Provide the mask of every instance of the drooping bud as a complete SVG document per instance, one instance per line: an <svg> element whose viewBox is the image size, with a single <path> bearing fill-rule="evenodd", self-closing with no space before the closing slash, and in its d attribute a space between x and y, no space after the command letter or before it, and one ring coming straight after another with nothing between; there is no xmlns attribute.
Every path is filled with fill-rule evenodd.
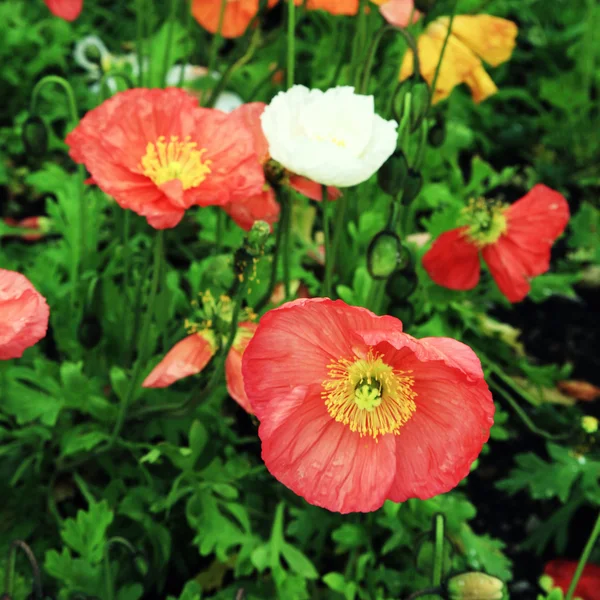
<svg viewBox="0 0 600 600"><path fill-rule="evenodd" d="M423 179L421 175L416 171L410 169L407 177L405 182L403 199L403 203L406 205L410 204L419 194L423 184Z"/></svg>
<svg viewBox="0 0 600 600"><path fill-rule="evenodd" d="M382 231L375 236L372 240L367 251L367 265L369 273L373 279L380 280L385 280L396 270L401 250L401 242L397 235L391 231Z"/></svg>
<svg viewBox="0 0 600 600"><path fill-rule="evenodd" d="M404 187L409 170L409 166L405 156L401 149L397 149L382 166L378 172L378 183L380 188L387 194L395 197Z"/></svg>
<svg viewBox="0 0 600 600"><path fill-rule="evenodd" d="M425 13L429 12L433 9L435 5L437 0L415 0L414 5L415 9L421 12Z"/></svg>
<svg viewBox="0 0 600 600"><path fill-rule="evenodd" d="M435 148L441 147L445 140L446 134L446 129L445 124L443 120L438 118L434 124L429 131L428 136L428 141L431 146Z"/></svg>
<svg viewBox="0 0 600 600"><path fill-rule="evenodd" d="M495 577L479 572L469 572L454 576L448 582L447 587L449 600L502 600L504 593L504 586L503 582Z"/></svg>
<svg viewBox="0 0 600 600"><path fill-rule="evenodd" d="M391 299L397 302L408 298L415 290L418 282L416 274L412 271L396 271L389 279L386 286L386 292Z"/></svg>
<svg viewBox="0 0 600 600"><path fill-rule="evenodd" d="M38 157L42 156L47 152L48 144L48 128L44 121L37 115L32 115L27 118L22 127L22 140L27 153Z"/></svg>

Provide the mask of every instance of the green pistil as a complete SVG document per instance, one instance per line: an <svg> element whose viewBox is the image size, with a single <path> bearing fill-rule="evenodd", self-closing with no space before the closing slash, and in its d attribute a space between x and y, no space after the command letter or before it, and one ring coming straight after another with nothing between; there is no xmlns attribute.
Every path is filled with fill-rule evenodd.
<svg viewBox="0 0 600 600"><path fill-rule="evenodd" d="M373 381L370 379L368 380L361 380L355 389L354 398L357 405L361 410L373 411L382 403L382 386L377 380Z"/></svg>
<svg viewBox="0 0 600 600"><path fill-rule="evenodd" d="M471 199L468 206L463 209L464 220L464 224L468 226L466 234L470 241L480 247L495 243L507 229L507 222L504 213L506 206L500 203L492 201L488 201L482 197L477 199Z"/></svg>

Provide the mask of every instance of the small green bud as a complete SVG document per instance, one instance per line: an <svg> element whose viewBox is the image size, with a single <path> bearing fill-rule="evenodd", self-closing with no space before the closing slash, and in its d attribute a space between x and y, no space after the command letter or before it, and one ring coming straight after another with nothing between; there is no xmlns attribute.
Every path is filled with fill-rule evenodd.
<svg viewBox="0 0 600 600"><path fill-rule="evenodd" d="M436 0L415 0L414 5L415 9L421 12L426 13L432 10L436 4Z"/></svg>
<svg viewBox="0 0 600 600"><path fill-rule="evenodd" d="M386 292L393 302L398 302L406 299L413 293L416 288L418 283L416 274L411 270L407 271L396 271L389 279L386 286Z"/></svg>
<svg viewBox="0 0 600 600"><path fill-rule="evenodd" d="M597 432L599 427L599 423L598 419L592 416L587 415L581 418L581 424L582 428L587 434L592 434Z"/></svg>
<svg viewBox="0 0 600 600"><path fill-rule="evenodd" d="M22 127L22 140L27 153L37 157L42 156L46 153L48 146L48 129L44 121L38 115L31 115L24 123Z"/></svg>
<svg viewBox="0 0 600 600"><path fill-rule="evenodd" d="M445 140L446 134L446 130L444 122L442 119L437 119L435 123L430 130L428 134L428 141L431 146L435 148L441 147Z"/></svg>
<svg viewBox="0 0 600 600"><path fill-rule="evenodd" d="M502 581L496 578L481 572L469 572L452 577L448 582L447 588L449 600L502 600L504 593L504 585Z"/></svg>
<svg viewBox="0 0 600 600"><path fill-rule="evenodd" d="M423 184L423 180L421 175L416 171L410 169L407 176L404 187L403 203L406 205L410 204L419 194Z"/></svg>
<svg viewBox="0 0 600 600"><path fill-rule="evenodd" d="M403 188L409 171L409 166L405 156L401 149L397 149L382 166L378 172L378 183L380 188L387 194L394 196L400 192Z"/></svg>
<svg viewBox="0 0 600 600"><path fill-rule="evenodd" d="M411 117L411 132L416 131L426 116L429 109L430 101L430 91L428 85L424 82L421 81L414 84L412 88Z"/></svg>
<svg viewBox="0 0 600 600"><path fill-rule="evenodd" d="M385 280L396 270L401 248L401 244L397 235L390 231L382 231L373 238L369 246L367 253L367 264L369 273L373 279L380 280Z"/></svg>

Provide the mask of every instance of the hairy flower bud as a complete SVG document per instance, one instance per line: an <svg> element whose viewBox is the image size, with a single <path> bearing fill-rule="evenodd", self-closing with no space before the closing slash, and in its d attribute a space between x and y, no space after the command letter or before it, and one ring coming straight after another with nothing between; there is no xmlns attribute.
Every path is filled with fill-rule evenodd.
<svg viewBox="0 0 600 600"><path fill-rule="evenodd" d="M397 149L387 161L383 164L378 173L378 183L380 188L387 194L394 196L398 194L404 187L409 170L409 166L405 156L401 149Z"/></svg>
<svg viewBox="0 0 600 600"><path fill-rule="evenodd" d="M367 253L367 262L369 273L373 279L381 280L385 280L396 270L402 247L399 239L397 235L390 231L382 231L373 238L369 246Z"/></svg>
<svg viewBox="0 0 600 600"><path fill-rule="evenodd" d="M504 585L502 581L496 578L481 572L469 572L454 576L449 581L447 587L449 600L502 600L504 591Z"/></svg>

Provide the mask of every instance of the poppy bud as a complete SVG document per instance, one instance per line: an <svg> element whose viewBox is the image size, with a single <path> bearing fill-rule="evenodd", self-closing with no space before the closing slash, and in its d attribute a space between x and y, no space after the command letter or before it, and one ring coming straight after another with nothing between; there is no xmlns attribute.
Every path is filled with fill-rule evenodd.
<svg viewBox="0 0 600 600"><path fill-rule="evenodd" d="M423 184L423 179L419 172L410 169L407 176L404 187L403 203L407 205L411 203L418 195L420 191Z"/></svg>
<svg viewBox="0 0 600 600"><path fill-rule="evenodd" d="M91 349L97 346L102 339L103 331L100 321L94 315L89 315L84 318L78 331L78 339L84 348Z"/></svg>
<svg viewBox="0 0 600 600"><path fill-rule="evenodd" d="M378 183L380 188L387 194L394 196L398 194L403 189L409 170L408 162L401 149L397 149L382 166L378 172Z"/></svg>
<svg viewBox="0 0 600 600"><path fill-rule="evenodd" d="M386 286L386 293L393 301L397 302L408 298L415 290L418 282L416 274L412 271L400 272L402 271L396 271L389 279Z"/></svg>
<svg viewBox="0 0 600 600"><path fill-rule="evenodd" d="M446 134L446 128L443 119L437 119L435 123L430 130L428 134L428 140L430 145L435 148L439 147L444 143Z"/></svg>
<svg viewBox="0 0 600 600"><path fill-rule="evenodd" d="M412 91L411 113L410 117L411 125L411 132L416 131L426 116L430 105L430 93L429 86L423 81L413 84Z"/></svg>
<svg viewBox="0 0 600 600"><path fill-rule="evenodd" d="M46 153L48 145L48 129L44 121L38 115L32 115L26 119L22 127L22 140L25 148L28 153L34 156L42 156Z"/></svg>
<svg viewBox="0 0 600 600"><path fill-rule="evenodd" d="M414 5L415 9L421 12L426 13L432 10L436 4L436 0L415 0Z"/></svg>
<svg viewBox="0 0 600 600"><path fill-rule="evenodd" d="M372 278L378 280L385 280L396 270L398 261L402 247L399 239L397 235L390 231L382 231L373 238L369 246L367 253L367 264L369 272Z"/></svg>
<svg viewBox="0 0 600 600"><path fill-rule="evenodd" d="M502 600L504 593L504 585L502 581L496 578L480 572L469 572L452 577L449 581L447 587L449 600Z"/></svg>

